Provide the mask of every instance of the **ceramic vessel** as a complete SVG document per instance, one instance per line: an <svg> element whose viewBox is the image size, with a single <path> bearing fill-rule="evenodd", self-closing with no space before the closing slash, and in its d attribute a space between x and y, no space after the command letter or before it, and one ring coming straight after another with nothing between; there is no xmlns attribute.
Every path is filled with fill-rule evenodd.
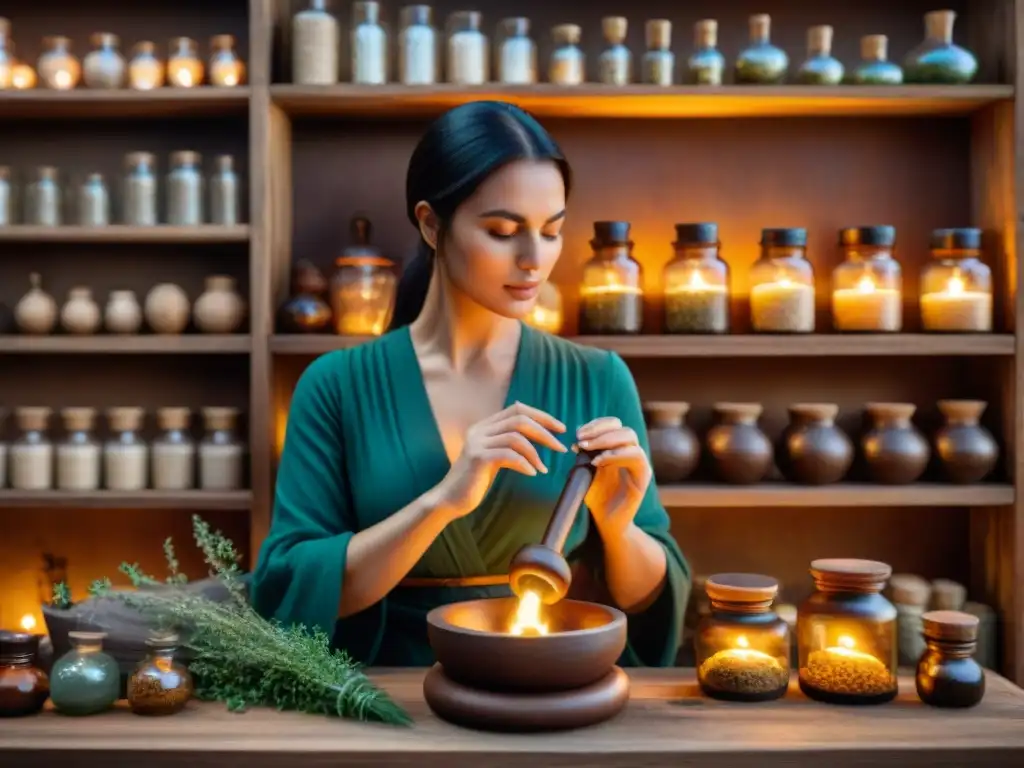
<svg viewBox="0 0 1024 768"><path fill-rule="evenodd" d="M147 295L144 304L144 315L147 323L154 333L174 335L182 333L188 325L190 312L190 302L186 293L179 286L169 283L163 283L153 287Z"/></svg>
<svg viewBox="0 0 1024 768"><path fill-rule="evenodd" d="M841 62L832 55L833 28L827 25L813 26L808 31L808 57L801 65L797 74L797 81L802 84L821 85L835 85L842 82L844 75L844 68Z"/></svg>
<svg viewBox="0 0 1024 768"><path fill-rule="evenodd" d="M908 83L956 84L969 83L976 76L978 65L975 56L969 51L953 43L953 31L956 14L953 10L940 10L926 13L924 18L926 34L925 40L908 53L904 61L905 78Z"/></svg>
<svg viewBox="0 0 1024 768"><path fill-rule="evenodd" d="M31 288L18 302L14 311L16 325L22 333L36 335L43 335L51 333L54 329L58 318L58 309L57 304L53 297L44 291L41 286L41 277L39 273L32 273L29 278Z"/></svg>
<svg viewBox="0 0 1024 768"><path fill-rule="evenodd" d="M873 482L890 485L910 484L919 479L926 469L930 456L929 443L911 422L917 406L904 403L869 403L866 407L872 426L862 439L862 448L868 475Z"/></svg>
<svg viewBox="0 0 1024 768"><path fill-rule="evenodd" d="M324 298L329 286L324 274L309 260L300 260L293 267L291 281L291 297L280 308L278 318L279 327L286 333L322 333L330 324L332 317L331 309Z"/></svg>
<svg viewBox="0 0 1024 768"><path fill-rule="evenodd" d="M114 334L135 334L140 330L143 319L142 309L134 292L130 290L115 290L110 293L104 312L104 319L106 330Z"/></svg>
<svg viewBox="0 0 1024 768"><path fill-rule="evenodd" d="M67 333L75 335L89 335L94 333L99 329L101 322L101 312L99 307L92 297L92 291L88 287L78 286L69 290L68 299L61 311L60 318L61 326Z"/></svg>
<svg viewBox="0 0 1024 768"><path fill-rule="evenodd" d="M862 37L860 46L861 54L861 60L852 73L850 79L854 84L863 85L898 85L903 83L903 72L900 66L888 60L888 39L886 35L868 35Z"/></svg>
<svg viewBox="0 0 1024 768"><path fill-rule="evenodd" d="M74 631L67 634L73 648L55 662L51 672L51 698L55 707L65 715L88 715L100 713L110 708L118 700L120 684L120 672L116 661L103 650L103 641L106 636L104 632L88 632Z"/></svg>
<svg viewBox="0 0 1024 768"><path fill-rule="evenodd" d="M780 471L790 481L810 485L820 485L838 482L844 478L851 465L854 455L853 443L834 422L839 409L835 404L800 403L789 406L790 422L782 434L778 453Z"/></svg>
<svg viewBox="0 0 1024 768"><path fill-rule="evenodd" d="M943 474L951 482L961 484L975 483L984 479L994 468L999 456L999 447L991 433L979 423L988 404L982 401L960 400L944 400L938 402L938 407L946 421L935 436L935 448Z"/></svg>
<svg viewBox="0 0 1024 768"><path fill-rule="evenodd" d="M766 14L756 14L749 18L749 44L739 55L735 64L735 80L737 84L779 84L785 81L789 63L787 53L770 42L771 17Z"/></svg>
<svg viewBox="0 0 1024 768"><path fill-rule="evenodd" d="M681 482L689 477L699 462L700 454L700 445L696 436L685 424L684 420L690 408L689 402L646 402L644 408L648 414L648 435L650 447L652 467L656 481L668 484Z"/></svg>
<svg viewBox="0 0 1024 768"><path fill-rule="evenodd" d="M707 434L707 446L714 472L720 480L733 484L752 484L763 480L772 466L774 450L771 443L758 426L757 422L764 408L758 403L715 403L714 408L716 423Z"/></svg>
<svg viewBox="0 0 1024 768"><path fill-rule="evenodd" d="M40 639L39 635L14 632L0 631L0 717L16 717L36 714L42 709L49 694L49 681L47 675L35 665Z"/></svg>
<svg viewBox="0 0 1024 768"><path fill-rule="evenodd" d="M127 683L127 698L133 712L142 715L170 715L181 711L192 696L193 682L187 667L175 658L179 640L175 634L155 632L147 639L148 654L136 668Z"/></svg>
<svg viewBox="0 0 1024 768"><path fill-rule="evenodd" d="M244 317L245 311L245 302L237 292L235 279L229 276L213 275L206 278L204 292L196 301L193 310L193 318L196 326L202 333L227 334L237 331Z"/></svg>

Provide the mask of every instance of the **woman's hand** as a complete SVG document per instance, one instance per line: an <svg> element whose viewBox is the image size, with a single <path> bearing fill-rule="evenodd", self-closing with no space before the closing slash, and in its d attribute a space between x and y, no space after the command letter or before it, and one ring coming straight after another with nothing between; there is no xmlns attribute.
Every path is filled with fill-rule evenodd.
<svg viewBox="0 0 1024 768"><path fill-rule="evenodd" d="M566 452L567 448L552 434L566 432L566 426L547 413L518 402L511 406L475 424L468 430L461 453L438 488L442 501L456 518L465 516L477 508L484 498L500 469L505 468L530 476L548 472L533 442L559 452Z"/></svg>
<svg viewBox="0 0 1024 768"><path fill-rule="evenodd" d="M595 454L593 465L597 468L594 480L585 501L603 538L623 534L632 522L652 479L652 469L635 432L622 424L618 418L604 417L592 421L577 430L577 441L580 447Z"/></svg>

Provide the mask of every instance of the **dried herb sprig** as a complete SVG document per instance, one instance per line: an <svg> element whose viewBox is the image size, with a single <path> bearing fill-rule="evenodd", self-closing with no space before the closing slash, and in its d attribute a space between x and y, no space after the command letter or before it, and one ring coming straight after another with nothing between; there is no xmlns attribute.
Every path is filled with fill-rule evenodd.
<svg viewBox="0 0 1024 768"><path fill-rule="evenodd" d="M50 606L55 609L62 610L67 610L73 606L70 590L65 582L60 581L53 584Z"/></svg>

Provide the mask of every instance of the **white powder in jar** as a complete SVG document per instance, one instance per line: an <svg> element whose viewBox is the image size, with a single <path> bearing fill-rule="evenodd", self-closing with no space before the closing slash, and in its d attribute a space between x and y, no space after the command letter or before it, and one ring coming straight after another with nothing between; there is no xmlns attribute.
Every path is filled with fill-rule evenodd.
<svg viewBox="0 0 1024 768"><path fill-rule="evenodd" d="M92 444L62 444L57 446L57 486L59 490L76 491L88 491L95 490L100 487L101 465L101 451L98 445Z"/></svg>
<svg viewBox="0 0 1024 768"><path fill-rule="evenodd" d="M10 461L11 483L12 488L19 490L50 490L53 486L53 448L51 444L15 444L10 451Z"/></svg>
<svg viewBox="0 0 1024 768"><path fill-rule="evenodd" d="M377 24L364 23L357 26L352 32L352 74L354 83L359 84L381 85L387 83L387 39L385 31Z"/></svg>
<svg viewBox="0 0 1024 768"><path fill-rule="evenodd" d="M447 73L449 82L454 84L469 85L485 84L489 80L488 53L488 40L481 32L473 30L465 30L453 33L448 39L448 64Z"/></svg>
<svg viewBox="0 0 1024 768"><path fill-rule="evenodd" d="M104 457L104 473L106 488L110 490L121 491L137 491L146 489L148 482L148 472L149 452L147 446L143 444L126 444L111 442L105 446Z"/></svg>
<svg viewBox="0 0 1024 768"><path fill-rule="evenodd" d="M398 78L401 83L408 85L425 85L437 83L437 66L436 34L433 28L424 24L415 24L407 27L401 31L399 38L398 63Z"/></svg>
<svg viewBox="0 0 1024 768"><path fill-rule="evenodd" d="M202 444L199 451L199 480L201 489L211 491L227 491L240 489L242 485L243 451L242 446L235 444Z"/></svg>
<svg viewBox="0 0 1024 768"><path fill-rule="evenodd" d="M178 444L156 443L152 449L152 468L153 488L157 490L190 490L195 488L195 447L190 444Z"/></svg>
<svg viewBox="0 0 1024 768"><path fill-rule="evenodd" d="M509 38L502 42L500 52L501 82L509 84L531 84L536 82L536 49L532 40L525 36L517 36Z"/></svg>

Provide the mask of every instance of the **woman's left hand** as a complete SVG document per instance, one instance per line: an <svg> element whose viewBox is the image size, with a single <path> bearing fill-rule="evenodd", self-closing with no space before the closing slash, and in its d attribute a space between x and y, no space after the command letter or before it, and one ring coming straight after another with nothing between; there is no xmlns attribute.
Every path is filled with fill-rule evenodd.
<svg viewBox="0 0 1024 768"><path fill-rule="evenodd" d="M617 535L624 532L633 521L652 479L652 469L635 431L623 425L619 418L603 416L577 429L577 442L581 448L595 454L593 464L596 468L594 480L585 501L602 535Z"/></svg>

